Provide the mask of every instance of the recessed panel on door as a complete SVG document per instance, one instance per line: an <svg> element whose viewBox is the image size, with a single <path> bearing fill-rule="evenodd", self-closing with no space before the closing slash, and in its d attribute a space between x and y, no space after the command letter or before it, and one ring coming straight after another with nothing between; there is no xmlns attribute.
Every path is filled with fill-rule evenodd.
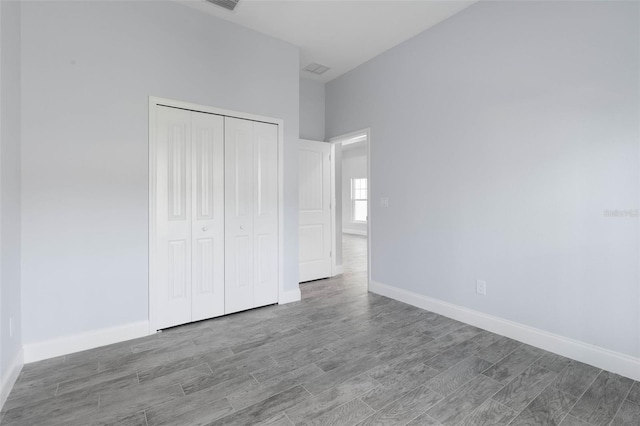
<svg viewBox="0 0 640 426"><path fill-rule="evenodd" d="M192 200L192 289L192 311L191 320L196 321L224 314L224 144L224 120L221 116L196 112L192 112L192 156L191 160Z"/></svg>

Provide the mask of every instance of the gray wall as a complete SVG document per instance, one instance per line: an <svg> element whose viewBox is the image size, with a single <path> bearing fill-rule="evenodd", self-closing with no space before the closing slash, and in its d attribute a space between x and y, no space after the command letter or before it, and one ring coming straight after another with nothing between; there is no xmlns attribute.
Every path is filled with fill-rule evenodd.
<svg viewBox="0 0 640 426"><path fill-rule="evenodd" d="M296 288L298 279L297 228L297 142L299 134L299 48L172 2L24 2L22 13L23 73L22 85L23 147L23 277L24 341L28 343L148 319L148 96L158 96L284 119L285 143L284 161L285 285L288 290Z"/></svg>
<svg viewBox="0 0 640 426"><path fill-rule="evenodd" d="M21 216L20 185L20 58L20 3L3 1L0 4L0 218L0 383L3 383L22 347L21 328L20 243ZM13 338L9 332L9 319L13 317Z"/></svg>
<svg viewBox="0 0 640 426"><path fill-rule="evenodd" d="M341 178L342 184L342 231L348 233L356 233L366 235L367 231L367 223L357 223L352 221L353 213L351 195L351 179L358 178L367 178L367 163L366 142L360 142L352 145L358 145L354 147L348 145L342 148L342 174Z"/></svg>
<svg viewBox="0 0 640 426"><path fill-rule="evenodd" d="M635 2L480 2L431 29L377 57L327 85L327 137L371 127L373 280L626 354L640 357L639 269L639 219L605 217L604 209L639 209L639 4ZM475 279L487 280L487 297L475 294ZM389 208L380 208L379 197L389 197Z"/></svg>
<svg viewBox="0 0 640 426"><path fill-rule="evenodd" d="M300 78L300 138L310 140L325 141L325 84L310 79Z"/></svg>

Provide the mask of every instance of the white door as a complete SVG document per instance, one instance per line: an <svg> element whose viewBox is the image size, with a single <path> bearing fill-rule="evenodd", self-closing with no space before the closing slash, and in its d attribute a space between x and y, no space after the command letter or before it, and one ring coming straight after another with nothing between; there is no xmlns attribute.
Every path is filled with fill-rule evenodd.
<svg viewBox="0 0 640 426"><path fill-rule="evenodd" d="M158 321L156 327L160 329L224 314L224 212L222 191L224 173L223 142L223 117L173 108L157 106L156 148L156 267L153 271L156 285Z"/></svg>
<svg viewBox="0 0 640 426"><path fill-rule="evenodd" d="M255 306L262 306L278 302L278 126L271 124L254 122L254 168L255 172L254 207L254 301Z"/></svg>
<svg viewBox="0 0 640 426"><path fill-rule="evenodd" d="M224 314L224 165L224 120L222 116L203 113L192 112L192 192L192 308L191 321L196 321Z"/></svg>
<svg viewBox="0 0 640 426"><path fill-rule="evenodd" d="M157 229L156 240L157 268L155 272L158 289L158 321L157 328L166 328L191 321L191 181L190 170L191 148L191 112L167 107L157 107L156 174L156 223Z"/></svg>
<svg viewBox="0 0 640 426"><path fill-rule="evenodd" d="M331 276L331 233L330 198L330 143L301 140L299 151L299 281L303 282Z"/></svg>
<svg viewBox="0 0 640 426"><path fill-rule="evenodd" d="M225 238L226 242L225 271L225 313L230 313L278 302L278 201L277 126L240 119L225 117L225 217L226 223Z"/></svg>

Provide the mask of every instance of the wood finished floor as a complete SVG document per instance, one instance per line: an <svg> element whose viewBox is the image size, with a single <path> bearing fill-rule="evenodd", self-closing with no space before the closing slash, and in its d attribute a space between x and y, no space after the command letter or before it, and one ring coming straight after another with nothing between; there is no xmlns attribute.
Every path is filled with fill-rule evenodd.
<svg viewBox="0 0 640 426"><path fill-rule="evenodd" d="M302 285L303 301L287 305L268 307L169 330L153 336L26 365L2 411L4 425L270 425L557 425L568 426L601 425L640 425L640 383L541 350L420 309L367 292L363 262L364 238L345 237L345 260L354 259L342 277Z"/></svg>

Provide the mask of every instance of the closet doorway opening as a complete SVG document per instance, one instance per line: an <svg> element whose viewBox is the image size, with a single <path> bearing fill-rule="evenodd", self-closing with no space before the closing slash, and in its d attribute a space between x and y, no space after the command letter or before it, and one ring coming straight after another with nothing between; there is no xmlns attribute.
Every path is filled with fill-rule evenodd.
<svg viewBox="0 0 640 426"><path fill-rule="evenodd" d="M149 332L281 302L287 299L283 286L283 145L282 120L150 96L149 101Z"/></svg>

